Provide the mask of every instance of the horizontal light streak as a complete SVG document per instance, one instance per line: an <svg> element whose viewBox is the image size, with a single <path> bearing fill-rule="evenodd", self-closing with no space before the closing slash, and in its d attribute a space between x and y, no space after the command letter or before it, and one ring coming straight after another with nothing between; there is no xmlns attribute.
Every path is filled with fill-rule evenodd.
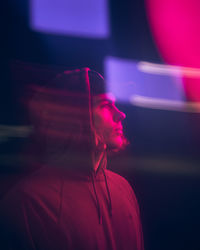
<svg viewBox="0 0 200 250"><path fill-rule="evenodd" d="M132 95L130 99L130 102L132 105L146 108L155 109L165 110L176 111L194 113L200 113L200 102L198 103L189 102L175 101L164 99L156 98L152 98L144 96L136 95Z"/></svg>
<svg viewBox="0 0 200 250"><path fill-rule="evenodd" d="M148 62L144 62L142 61L137 64L139 70L143 72L148 73L162 75L172 75L181 77L182 76L196 78L200 78L200 69L198 68L185 67L172 65L157 64Z"/></svg>

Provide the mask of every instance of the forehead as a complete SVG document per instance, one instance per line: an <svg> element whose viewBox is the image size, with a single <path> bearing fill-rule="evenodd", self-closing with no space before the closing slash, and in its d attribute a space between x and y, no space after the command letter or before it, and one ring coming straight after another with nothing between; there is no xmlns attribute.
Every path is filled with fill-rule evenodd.
<svg viewBox="0 0 200 250"><path fill-rule="evenodd" d="M109 101L107 102L115 103L115 98L113 94L109 93L103 93L105 94L101 94L93 96L92 99L93 106L97 106L104 102Z"/></svg>

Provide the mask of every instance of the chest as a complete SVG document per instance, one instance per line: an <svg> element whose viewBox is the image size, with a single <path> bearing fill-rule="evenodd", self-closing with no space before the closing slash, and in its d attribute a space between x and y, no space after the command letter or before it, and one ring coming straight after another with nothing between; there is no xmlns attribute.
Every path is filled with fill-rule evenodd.
<svg viewBox="0 0 200 250"><path fill-rule="evenodd" d="M138 219L134 205L130 198L128 198L126 194L111 185L110 184L109 189L111 200L110 200L107 188L104 182L95 182L95 187L90 183L83 182L78 185L74 185L74 183L66 183L63 188L62 207L60 212L61 226L67 240L68 247L72 249L131 249L129 245L133 246L136 240L137 222ZM112 209L109 204L111 203Z"/></svg>

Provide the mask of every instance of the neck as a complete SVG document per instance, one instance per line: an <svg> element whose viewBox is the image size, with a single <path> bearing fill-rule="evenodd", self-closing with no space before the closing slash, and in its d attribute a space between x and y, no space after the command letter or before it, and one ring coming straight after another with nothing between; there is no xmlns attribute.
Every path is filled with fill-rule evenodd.
<svg viewBox="0 0 200 250"><path fill-rule="evenodd" d="M93 161L94 171L97 172L101 167L105 168L106 166L106 145L102 148L104 149L98 150L96 150L93 154Z"/></svg>

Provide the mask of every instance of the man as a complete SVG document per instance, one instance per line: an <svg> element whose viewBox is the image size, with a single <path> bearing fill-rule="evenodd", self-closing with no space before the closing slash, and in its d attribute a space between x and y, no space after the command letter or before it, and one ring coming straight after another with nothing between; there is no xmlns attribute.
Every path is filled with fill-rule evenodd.
<svg viewBox="0 0 200 250"><path fill-rule="evenodd" d="M125 146L127 142L123 135L122 122L126 115L116 108L113 98L105 92L105 85L103 77L95 71L86 68L81 70L67 71L57 77L45 87L31 86L32 96L29 105L34 126L34 132L33 136L37 151L37 165L41 166L38 171L26 178L5 196L0 206L1 226L1 239L2 249L58 249L77 250L81 249L120 250L143 250L142 233L139 216L137 201L133 191L127 181L122 177L106 169L107 161L107 152L119 150Z"/></svg>

